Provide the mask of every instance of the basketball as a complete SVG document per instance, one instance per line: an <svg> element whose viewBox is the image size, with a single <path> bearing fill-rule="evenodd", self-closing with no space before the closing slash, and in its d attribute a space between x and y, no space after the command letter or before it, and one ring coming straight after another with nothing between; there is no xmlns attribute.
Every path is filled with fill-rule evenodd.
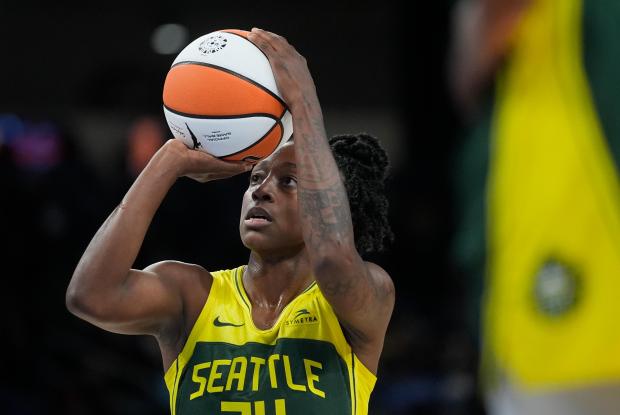
<svg viewBox="0 0 620 415"><path fill-rule="evenodd" d="M260 49L247 39L247 30L223 30L210 33L195 39L178 54L165 79L163 91L163 108L166 120L175 138L181 139L188 147L206 152L216 157L231 161L243 160L255 162L267 156L292 136L292 117L278 91L269 61Z"/></svg>

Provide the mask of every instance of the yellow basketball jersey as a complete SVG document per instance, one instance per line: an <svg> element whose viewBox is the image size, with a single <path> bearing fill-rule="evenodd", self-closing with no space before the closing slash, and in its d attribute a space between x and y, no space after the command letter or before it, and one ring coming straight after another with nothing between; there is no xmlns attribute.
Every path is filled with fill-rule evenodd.
<svg viewBox="0 0 620 415"><path fill-rule="evenodd" d="M486 357L491 365L521 385L540 388L574 385L620 379L620 331L617 326L620 315L620 188L617 173L597 116L582 61L582 0L536 0L532 5L518 33L514 48L498 86L498 98L494 116L492 153L488 200L489 214L489 256L485 324Z"/></svg>
<svg viewBox="0 0 620 415"><path fill-rule="evenodd" d="M180 354L165 374L165 380L170 396L171 415L237 414L242 415L302 415L306 414L339 415L367 415L368 400L377 378L357 358L346 341L337 318L315 282L286 306L273 327L265 330L257 329L252 320L251 303L244 289L242 279L245 267L215 272L209 296Z"/></svg>

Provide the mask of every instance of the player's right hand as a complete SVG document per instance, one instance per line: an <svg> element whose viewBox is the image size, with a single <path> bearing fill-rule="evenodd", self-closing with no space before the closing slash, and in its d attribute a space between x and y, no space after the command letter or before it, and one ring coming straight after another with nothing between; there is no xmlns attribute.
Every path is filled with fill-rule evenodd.
<svg viewBox="0 0 620 415"><path fill-rule="evenodd" d="M164 145L161 150L171 155L176 167L178 177L188 177L202 183L214 180L227 178L251 170L253 166L251 163L241 161L235 162L230 162L221 160L207 153L189 148L179 139L169 139Z"/></svg>

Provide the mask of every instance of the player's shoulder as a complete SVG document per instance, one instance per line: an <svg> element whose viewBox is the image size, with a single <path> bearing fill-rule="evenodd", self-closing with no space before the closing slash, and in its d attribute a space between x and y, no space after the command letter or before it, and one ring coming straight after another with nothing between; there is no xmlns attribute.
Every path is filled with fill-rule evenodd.
<svg viewBox="0 0 620 415"><path fill-rule="evenodd" d="M197 264L188 263L174 260L164 260L150 265L143 270L153 273L165 283L175 285L182 290L187 289L194 290L202 287L208 290L212 283L213 279L212 274L203 267Z"/></svg>
<svg viewBox="0 0 620 415"><path fill-rule="evenodd" d="M174 349L175 353L180 352L176 349L185 342L186 336L191 330L201 311L210 293L213 282L213 278L210 272L200 265L173 260L165 260L150 265L143 270L150 273L168 287L169 291L178 295L182 305L183 318L174 320L160 330L159 337L160 344L165 344Z"/></svg>
<svg viewBox="0 0 620 415"><path fill-rule="evenodd" d="M210 274L205 268L197 264L190 263L174 260L166 260L154 263L145 268L145 271L149 271L160 275L164 275L177 278L181 278L190 275L205 275Z"/></svg>

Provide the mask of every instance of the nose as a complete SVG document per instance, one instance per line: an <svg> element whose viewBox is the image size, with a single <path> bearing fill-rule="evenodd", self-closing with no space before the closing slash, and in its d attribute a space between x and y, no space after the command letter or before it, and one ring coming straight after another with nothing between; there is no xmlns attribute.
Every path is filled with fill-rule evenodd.
<svg viewBox="0 0 620 415"><path fill-rule="evenodd" d="M273 202L273 190L272 183L273 179L271 175L270 175L264 179L263 182L256 186L252 192L252 199L255 201L260 201Z"/></svg>

